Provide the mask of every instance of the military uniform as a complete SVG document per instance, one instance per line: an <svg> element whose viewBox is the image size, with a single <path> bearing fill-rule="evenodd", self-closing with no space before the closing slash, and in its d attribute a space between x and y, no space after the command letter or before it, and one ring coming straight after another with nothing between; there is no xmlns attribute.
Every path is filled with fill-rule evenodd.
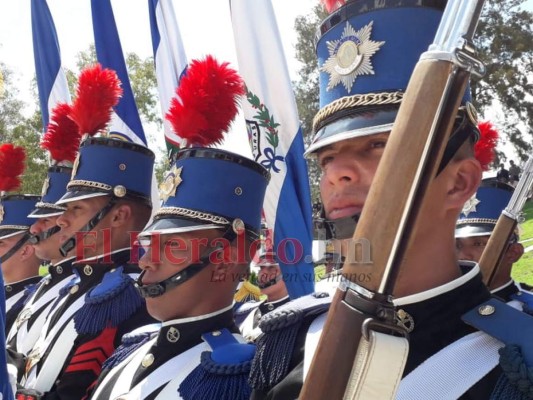
<svg viewBox="0 0 533 400"><path fill-rule="evenodd" d="M319 224L325 232L325 239L346 239L352 237L359 215L344 216L343 208L359 208L365 193L364 189L376 167L365 163L365 156L374 157L372 140L364 137L380 134L377 140L381 148L386 133L391 131L409 79L421 53L427 50L436 32L445 5L445 1L395 2L372 2L352 0L341 6L321 24L318 30L317 51L320 76L320 110L314 120L315 137L305 153L311 156L323 150L323 178L322 195L336 196L336 203L327 197L323 198L326 211L334 215L331 209L340 208L343 217L328 221L324 212ZM462 275L448 283L408 296L392 300L396 323L409 333L409 351L397 393L398 399L473 399L504 398L503 392L521 397L519 385L528 379L516 371L526 366L530 351L525 338L519 338L519 328L511 339L503 334L505 322L496 318L501 315L513 314L511 326L528 326L528 316L492 298L482 282L479 265L461 261ZM264 316L259 325L264 334L259 338L250 376L254 399L296 399L300 397L303 381L310 368L326 318L332 294L319 292L291 302ZM465 94L439 169L443 170L464 143L480 136L473 111L468 103L470 94L468 89ZM376 304L371 295L353 288L363 281L344 285L344 301L351 306L350 297L359 299L361 304L369 308ZM393 398L396 388L388 381L383 383L388 393L379 392L379 368L374 364L371 386L384 398ZM499 349L510 354L509 347L522 357L499 364ZM387 365L388 360L385 355L377 364ZM362 314L372 315L368 310L360 310ZM472 344L483 344L476 350ZM432 270L431 259L426 268ZM517 375L523 380L517 384ZM451 272L454 265L448 262ZM515 342L519 347L508 346Z"/></svg>
<svg viewBox="0 0 533 400"><path fill-rule="evenodd" d="M35 285L41 280L41 276L36 276L19 281L4 285L6 304L6 319L5 321L6 335L13 325L19 313L22 309L26 301L35 288Z"/></svg>
<svg viewBox="0 0 533 400"><path fill-rule="evenodd" d="M117 399L124 398L147 399L248 399L251 392L247 379L255 345L245 343L234 322L232 300L237 283L236 277L220 277L221 285L215 285L209 290L228 290L228 304L213 304L203 301L202 287L208 275L197 273L211 267L211 280L216 272L211 256L222 246L214 243L219 240L231 246L246 246L241 250L249 251L249 246L244 244L244 237L251 243L259 237L262 204L269 177L268 172L260 165L242 156L218 149L194 147L179 150L160 187L163 204L156 214L153 223L138 235L140 243L148 248L140 262L143 272L136 283L139 291L148 300L165 296L161 301L180 302L180 285L184 282L190 285L186 290L198 288L198 295L194 299L200 309L215 309L208 314L200 315L179 308L162 311L167 316L157 334L151 338L141 337L138 344L125 343L111 358L104 373L91 393L91 399ZM194 232L200 232L199 239L205 230L215 230L222 235L206 245L206 250L189 260L174 268L174 262L167 254L154 256L152 245L145 244L162 235L161 243L179 241L184 233L189 237L195 237ZM217 62L210 57L210 62L194 61L189 68L187 76L198 77L204 70L210 77L217 74ZM154 276L167 269L173 274L161 281L153 283ZM210 94L210 90L199 83L201 92ZM230 264L244 267L246 259ZM231 86L236 87L242 85L240 79ZM187 104L183 104L184 113L190 111ZM188 142L193 144L197 142L188 136ZM181 83L180 90L190 83Z"/></svg>
<svg viewBox="0 0 533 400"><path fill-rule="evenodd" d="M104 232L98 230L99 223L123 199L151 210L151 186L155 155L148 148L134 143L107 137L94 137L88 136L80 145L66 192L55 204L67 208L58 221L71 217L68 203L103 197L108 201L78 232L95 232L104 237L103 250L98 256L86 257L81 253L72 265L77 279L71 282L61 291L45 321L41 334L28 356L19 392L21 396L33 390L50 399L81 399L100 374L102 365L120 343L122 335L141 326L154 322L146 310L144 301L134 288L134 281L140 273L137 263L138 254L129 247L113 248L114 236L106 241ZM82 72L85 76L82 84L89 85L102 74L110 74L109 70L102 70L97 66ZM76 242L81 236L72 234L61 246L61 252L65 255L76 249ZM77 113L68 114L75 123L94 116L85 116L76 103L72 107ZM120 227L110 233L124 236L116 239L125 244L129 234ZM75 101L79 101L88 88L79 87L80 93ZM99 121L95 129L100 129L109 121ZM113 84L119 81L109 79L108 83Z"/></svg>
<svg viewBox="0 0 533 400"><path fill-rule="evenodd" d="M24 306L17 315L15 323L8 333L7 338L8 346L11 352L19 353L26 356L33 347L40 334L46 319L51 310L54 302L60 294L60 290L70 282L75 277L72 267L74 257L62 260L55 265L48 265L48 274L36 285L35 289L25 302ZM67 184L71 176L72 168L57 165L49 168L43 187L41 200L37 203L28 217L34 219L58 216L66 209L62 206L54 205L65 193ZM59 227L54 227L38 235L33 235L30 241L36 242L48 239L59 231Z"/></svg>
<svg viewBox="0 0 533 400"><path fill-rule="evenodd" d="M398 316L397 323L405 326L410 334L410 349L404 374L404 378L431 356L446 347L451 346L462 337L475 332L474 328L461 321L461 316L473 307L489 299L490 294L482 282L478 266L471 263L465 263L463 267L464 275L456 280L437 288L394 301ZM324 294L314 294L304 307L298 307L306 317L294 324L277 330L273 327L285 325L283 320L295 310L290 303L271 314L269 319L261 322L260 326L269 333L257 343L258 347L257 354L261 355L266 351L274 356L269 360L270 366L261 363L259 357L255 358L252 366L251 383L254 388L252 399L297 399L316 347L317 340L325 320L331 296ZM502 370L495 366L480 382L475 382L460 399L488 399ZM281 351L287 351L287 344L270 338L283 336L285 338L292 337L291 357L283 357ZM280 369L285 374L279 374ZM426 381L419 384L426 385Z"/></svg>
<svg viewBox="0 0 533 400"><path fill-rule="evenodd" d="M17 235L22 234L20 240L14 245L10 251L14 252L28 241L30 236L28 231L31 224L31 220L27 216L40 198L32 195L9 195L0 197L0 239L8 238ZM37 276L33 276L17 282L11 282L4 285L6 304L5 334L7 335L24 304L29 294L33 291L36 283L40 281L41 277ZM5 254L2 258L3 263L11 256Z"/></svg>
<svg viewBox="0 0 533 400"><path fill-rule="evenodd" d="M511 185L498 181L493 178L483 179L477 193L465 204L456 224L455 236L458 241L468 238L473 239L483 237L487 238L491 235L502 212L507 206L515 189ZM528 304L529 308L533 307L533 295L531 292L532 287L524 283L517 283L508 275L508 281L498 287L492 289L491 293L495 296L507 302L515 300ZM510 241L511 245L518 240L518 235L516 231ZM467 250L466 257L477 257L477 255ZM480 253L483 248L478 248L476 253ZM474 258L473 261L479 261ZM460 248L457 249L462 252Z"/></svg>

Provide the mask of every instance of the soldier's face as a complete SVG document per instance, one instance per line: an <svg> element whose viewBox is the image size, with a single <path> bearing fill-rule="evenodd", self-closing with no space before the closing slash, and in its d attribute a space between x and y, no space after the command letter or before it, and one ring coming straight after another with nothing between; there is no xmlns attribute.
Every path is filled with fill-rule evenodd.
<svg viewBox="0 0 533 400"><path fill-rule="evenodd" d="M477 237L457 238L456 241L456 246L457 256L459 260L465 260L477 262L479 261L488 241L491 236L481 236Z"/></svg>
<svg viewBox="0 0 533 400"><path fill-rule="evenodd" d="M109 202L109 196L102 196L100 197L90 198L66 203L67 210L62 215L58 217L56 222L61 230L57 233L60 244L62 244L70 238L74 236ZM99 222L92 232L100 233L95 235L88 235L84 236L83 243L76 243L77 246L84 245L83 251L84 259L96 255L101 254L103 247L104 238L101 230L106 228L106 220L109 214Z"/></svg>
<svg viewBox="0 0 533 400"><path fill-rule="evenodd" d="M53 260L61 259L62 257L59 251L60 244L59 239L59 234L57 233L42 241L34 245L33 245L36 254L39 259L48 261ZM39 218L35 223L30 226L30 234L38 235L49 230L50 229L55 227L57 222L58 216L53 216L51 217L47 217Z"/></svg>
<svg viewBox="0 0 533 400"><path fill-rule="evenodd" d="M190 265L197 262L204 256L209 254L212 249L210 245L215 238L220 237L220 233L215 230L205 230L196 232L151 236L149 240L144 239L140 240L146 252L139 261L139 266L144 272L142 283L146 285L161 282L182 271ZM183 318L203 314L202 307L202 301L208 297L205 292L209 290L210 279L212 275L212 268L205 266L199 273L176 287L167 289L162 296L146 299L147 310L153 317L161 321L177 318Z"/></svg>
<svg viewBox="0 0 533 400"><path fill-rule="evenodd" d="M320 184L320 190L326 217L331 220L352 216L361 212L384 149L388 139L389 133L378 134L349 139L335 143L320 150L317 155L322 174Z"/></svg>
<svg viewBox="0 0 533 400"><path fill-rule="evenodd" d="M0 257L4 256L22 237L22 233L6 238L0 240ZM20 253L22 253L24 246L13 254L10 258L2 263L1 267L3 271L7 271L12 268L16 268L18 266Z"/></svg>

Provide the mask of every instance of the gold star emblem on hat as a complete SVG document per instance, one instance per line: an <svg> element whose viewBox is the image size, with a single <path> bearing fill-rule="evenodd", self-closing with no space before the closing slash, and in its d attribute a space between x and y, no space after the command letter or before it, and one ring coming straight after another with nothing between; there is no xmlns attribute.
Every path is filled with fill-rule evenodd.
<svg viewBox="0 0 533 400"><path fill-rule="evenodd" d="M177 187L179 186L182 181L181 174L183 167L177 168L173 166L170 171L167 172L163 181L159 186L161 199L166 202L170 196L175 196Z"/></svg>
<svg viewBox="0 0 533 400"><path fill-rule="evenodd" d="M480 202L476 197L475 193L464 205L462 210L462 214L464 214L466 218L467 216L468 218L469 213L473 212L477 212L476 207Z"/></svg>
<svg viewBox="0 0 533 400"><path fill-rule="evenodd" d="M348 21L339 40L327 41L327 46L329 53L329 57L320 69L320 71L328 73L330 77L327 89L328 91L333 89L341 82L349 93L358 75L375 75L371 61L371 56L376 53L385 42L383 41L379 42L370 40L372 29L373 21L356 31Z"/></svg>

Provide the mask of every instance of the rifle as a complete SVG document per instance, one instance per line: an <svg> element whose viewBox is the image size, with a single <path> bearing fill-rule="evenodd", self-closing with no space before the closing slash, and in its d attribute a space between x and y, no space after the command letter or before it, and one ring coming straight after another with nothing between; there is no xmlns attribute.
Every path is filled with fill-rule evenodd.
<svg viewBox="0 0 533 400"><path fill-rule="evenodd" d="M395 282L402 267L402 260L417 226L418 212L422 207L429 185L436 175L463 95L471 72L480 76L485 73L483 64L476 59L472 41L484 0L450 0L446 7L433 44L421 57L411 77L353 237L353 244L365 240L380 247L372 249L373 262L353 263L348 257L342 269L343 277L332 301L319 343L300 395L305 400L376 398L375 393L365 381L368 357L367 348L372 346L377 333L407 337L407 333L394 323L395 313L392 301L392 294ZM404 359L396 381L390 387L390 395L394 396L405 365ZM371 278L362 287L356 281L360 273ZM355 260L362 260L362 249L356 246L354 250ZM387 384L381 380L378 385Z"/></svg>
<svg viewBox="0 0 533 400"><path fill-rule="evenodd" d="M533 155L528 159L521 177L506 208L502 212L483 252L479 262L484 282L490 289L495 289L491 285L500 267L510 239L521 217L521 213L527 198L529 192L533 186Z"/></svg>

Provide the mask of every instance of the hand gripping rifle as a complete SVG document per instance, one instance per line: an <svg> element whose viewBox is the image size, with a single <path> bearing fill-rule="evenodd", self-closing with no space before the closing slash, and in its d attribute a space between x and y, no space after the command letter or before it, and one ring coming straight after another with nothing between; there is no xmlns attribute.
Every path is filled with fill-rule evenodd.
<svg viewBox="0 0 533 400"><path fill-rule="evenodd" d="M521 217L521 213L529 193L533 186L533 155L531 155L526 164L524 170L520 179L507 206L502 212L483 252L479 262L484 282L491 290L495 288L491 286L501 264L508 246L509 241Z"/></svg>
<svg viewBox="0 0 533 400"><path fill-rule="evenodd" d="M393 398L402 375L408 351L407 332L395 324L395 313L392 301L392 294L396 279L401 272L403 259L417 225L418 213L422 206L429 185L436 175L470 74L483 75L485 66L475 58L472 40L484 0L449 0L433 43L417 64L409 83L355 232L351 246L356 260L363 260L361 246L353 245L367 240L374 246L372 250L373 262L352 262L348 256L342 271L343 276L332 302L315 355L304 383L300 398L318 400ZM363 273L371 280L362 286L355 281Z"/></svg>

